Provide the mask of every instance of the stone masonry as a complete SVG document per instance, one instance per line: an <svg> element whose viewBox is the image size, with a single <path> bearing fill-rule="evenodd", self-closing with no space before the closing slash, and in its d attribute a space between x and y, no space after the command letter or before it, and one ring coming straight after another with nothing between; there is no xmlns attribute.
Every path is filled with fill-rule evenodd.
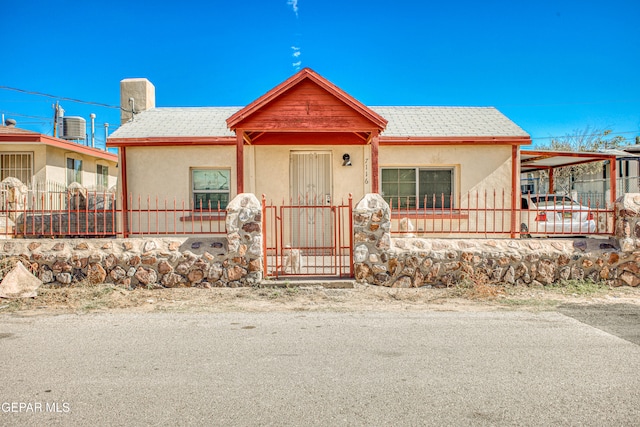
<svg viewBox="0 0 640 427"><path fill-rule="evenodd" d="M391 223L391 213L388 205L379 194L368 194L359 202L354 210L354 252L355 274L358 281L392 287L452 286L467 281L481 280L486 283L531 286L544 286L560 280L581 280L604 281L613 286L639 286L640 279L640 195L627 195L616 203L618 221L616 239L430 239L410 237L392 238L390 233Z"/></svg>
<svg viewBox="0 0 640 427"><path fill-rule="evenodd" d="M108 282L129 287L143 286L148 287L234 287L251 285L262 281L262 212L260 203L253 194L240 194L228 205L226 221L227 236L213 237L182 237L118 239L14 239L0 243L1 257L16 257L45 284L58 284L63 285L85 280L94 283Z"/></svg>

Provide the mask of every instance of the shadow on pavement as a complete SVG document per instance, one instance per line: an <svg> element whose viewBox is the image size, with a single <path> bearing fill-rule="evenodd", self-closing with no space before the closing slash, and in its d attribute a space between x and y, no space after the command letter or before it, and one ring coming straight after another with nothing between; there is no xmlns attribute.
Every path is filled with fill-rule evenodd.
<svg viewBox="0 0 640 427"><path fill-rule="evenodd" d="M631 304L596 304L592 305L580 304L565 304L558 307L558 312L591 326L619 337L640 346L640 306Z"/></svg>

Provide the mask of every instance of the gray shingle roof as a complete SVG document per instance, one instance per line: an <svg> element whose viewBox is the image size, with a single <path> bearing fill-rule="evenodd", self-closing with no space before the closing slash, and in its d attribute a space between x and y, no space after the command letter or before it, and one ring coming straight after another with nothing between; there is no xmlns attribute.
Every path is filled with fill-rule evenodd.
<svg viewBox="0 0 640 427"><path fill-rule="evenodd" d="M388 106L386 107L368 107L389 121L387 127L381 136L398 137L452 137L529 136L526 132L493 107L408 107ZM226 127L226 119L243 107L176 107L174 108L156 108L145 111L135 116L135 120L121 125L109 138L181 137L222 137L235 135Z"/></svg>
<svg viewBox="0 0 640 427"><path fill-rule="evenodd" d="M172 107L168 108L156 108L144 111L135 115L134 120L122 125L108 137L113 138L136 138L159 137L217 137L224 136L235 137L234 133L229 130L226 125L226 119L242 108L240 107Z"/></svg>
<svg viewBox="0 0 640 427"><path fill-rule="evenodd" d="M501 136L529 136L526 132L493 107L428 107L418 106L402 107L391 106L387 107L368 107L388 120L388 124L381 136L396 137L406 136L435 137L474 136L478 137Z"/></svg>

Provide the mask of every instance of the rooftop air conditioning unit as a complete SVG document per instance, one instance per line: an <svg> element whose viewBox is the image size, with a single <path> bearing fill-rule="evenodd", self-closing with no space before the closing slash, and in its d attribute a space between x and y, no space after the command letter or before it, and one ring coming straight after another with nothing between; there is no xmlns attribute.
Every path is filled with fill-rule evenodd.
<svg viewBox="0 0 640 427"><path fill-rule="evenodd" d="M61 134L61 138L67 140L86 140L86 120L81 117L69 116L67 117L63 117L63 125Z"/></svg>

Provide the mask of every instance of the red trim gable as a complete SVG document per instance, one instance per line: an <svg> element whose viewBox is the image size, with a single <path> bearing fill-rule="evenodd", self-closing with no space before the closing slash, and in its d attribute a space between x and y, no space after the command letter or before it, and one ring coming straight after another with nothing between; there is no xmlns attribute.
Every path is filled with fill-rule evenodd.
<svg viewBox="0 0 640 427"><path fill-rule="evenodd" d="M313 130L318 131L335 131L339 130L362 131L384 130L388 121L333 84L310 69L305 68L248 105L227 119L227 127L234 131L239 128L251 131L258 130L303 131ZM336 115L341 115L343 122L336 121Z"/></svg>

